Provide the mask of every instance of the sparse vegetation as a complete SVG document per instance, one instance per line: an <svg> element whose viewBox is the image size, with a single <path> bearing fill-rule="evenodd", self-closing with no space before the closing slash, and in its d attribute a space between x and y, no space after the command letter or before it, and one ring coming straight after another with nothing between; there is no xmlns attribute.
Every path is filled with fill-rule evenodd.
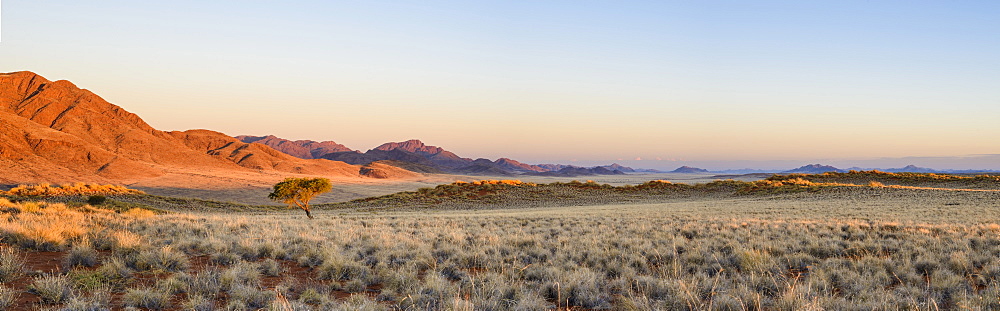
<svg viewBox="0 0 1000 311"><path fill-rule="evenodd" d="M793 174L772 176L767 180L783 180L799 178L815 182L832 182L856 184L862 185L871 182L878 182L887 185L918 186L948 188L993 189L1000 189L1000 176L983 174L977 175L961 175L930 173L895 173L873 170L871 171L828 172L821 174Z"/></svg>
<svg viewBox="0 0 1000 311"><path fill-rule="evenodd" d="M34 185L20 185L5 192L0 191L0 195L15 196L38 197L67 196L84 196L120 195L144 194L144 192L118 185L108 185L92 184L79 182L72 184L64 184L59 186L55 186L45 183Z"/></svg>
<svg viewBox="0 0 1000 311"><path fill-rule="evenodd" d="M305 211L306 214L309 219L313 218L310 212L309 202L316 196L322 193L329 192L332 188L330 180L326 178L286 178L285 180L274 185L273 190L268 196L269 200L280 201L290 205L294 205Z"/></svg>
<svg viewBox="0 0 1000 311"><path fill-rule="evenodd" d="M990 220L1000 217L996 192L927 190L890 187L874 183L852 184L796 176L756 182L722 181L698 185L654 181L638 185L614 187L592 182L535 184L512 181L457 183L362 202L387 202L411 195L411 202L392 203L426 208L431 200L498 207L548 196L586 204L523 209L433 210L421 209L316 211L340 216L308 221L280 212L256 214L114 212L88 206L75 207L57 203L0 201L7 223L46 216L53 223L74 223L58 242L46 242L44 231L19 231L3 226L1 242L14 246L0 249L0 276L27 288L0 291L0 303L22 291L34 307L59 309L120 308L207 310L219 309L248 310L564 310L568 309L693 310L907 309L919 310L1000 308L1000 226ZM40 250L58 250L64 260L44 275L21 273L24 259ZM661 196L653 203L605 205L604 196L614 199Z"/></svg>
<svg viewBox="0 0 1000 311"><path fill-rule="evenodd" d="M124 230L128 223L133 220L153 216L150 211L139 209L134 209L119 214L114 211L86 206L74 208L61 203L33 202L13 203L5 199L0 198L0 235L0 241L30 249L51 250L62 250L74 242L86 240L102 244L114 244L116 241L108 241Z"/></svg>
<svg viewBox="0 0 1000 311"><path fill-rule="evenodd" d="M494 208L518 208L542 206L567 206L602 203L609 204L648 202L660 202L673 199L697 197L720 197L759 194L772 194L802 192L814 192L824 188L856 186L849 184L812 182L799 177L749 182L734 180L720 180L708 183L691 185L660 180L656 180L637 185L614 186L588 181L557 182L548 184L538 184L513 180L487 180L472 182L459 182L382 196L354 200L346 203L326 204L316 205L323 208L360 208L383 209L397 207L427 207L453 209Z"/></svg>

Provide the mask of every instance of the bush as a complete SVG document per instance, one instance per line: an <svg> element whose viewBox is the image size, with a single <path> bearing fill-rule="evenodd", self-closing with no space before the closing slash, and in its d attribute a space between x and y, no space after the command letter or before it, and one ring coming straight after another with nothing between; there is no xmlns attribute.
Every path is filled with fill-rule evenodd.
<svg viewBox="0 0 1000 311"><path fill-rule="evenodd" d="M105 203L107 199L105 196L101 195L91 195L93 196L89 196L87 200L87 204L94 206L101 205Z"/></svg>
<svg viewBox="0 0 1000 311"><path fill-rule="evenodd" d="M95 270L75 269L70 271L67 276L72 280L73 287L84 292L88 292L117 285L124 280L115 273L106 268L108 266L103 266Z"/></svg>

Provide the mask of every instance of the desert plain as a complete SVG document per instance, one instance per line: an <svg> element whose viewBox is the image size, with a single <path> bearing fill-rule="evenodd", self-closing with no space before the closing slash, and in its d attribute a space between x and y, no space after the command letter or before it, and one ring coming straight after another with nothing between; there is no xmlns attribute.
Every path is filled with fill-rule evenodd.
<svg viewBox="0 0 1000 311"><path fill-rule="evenodd" d="M592 180L541 179L476 181L476 176L441 175L415 181L371 183L334 183L336 191L313 204L314 220L293 208L224 199L266 193L251 186L231 194L224 189L184 192L188 198L168 197L164 193L108 195L105 202L87 202L87 196L39 198L11 196L0 201L8 220L0 229L4 243L0 257L0 300L11 310L89 310L114 309L171 310L831 310L888 309L923 310L1000 308L1000 205L1000 182L997 177L875 172L856 172L803 175L779 175L763 180L719 180L708 174L638 174L596 177ZM428 186L445 178L457 181Z"/></svg>

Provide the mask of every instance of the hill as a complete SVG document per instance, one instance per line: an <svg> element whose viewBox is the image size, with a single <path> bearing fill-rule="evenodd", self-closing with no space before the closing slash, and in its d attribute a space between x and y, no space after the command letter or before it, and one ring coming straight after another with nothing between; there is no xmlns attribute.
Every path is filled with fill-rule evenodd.
<svg viewBox="0 0 1000 311"><path fill-rule="evenodd" d="M844 172L844 170L839 169L835 167L827 165L815 164L810 164L794 169L782 172L785 173L812 174L818 174L828 172Z"/></svg>
<svg viewBox="0 0 1000 311"><path fill-rule="evenodd" d="M339 152L349 152L353 150L341 144L331 141L324 141L320 142L309 140L299 140L293 141L276 137L272 135L264 136L250 136L242 135L234 137L245 143L259 143L270 147L274 149L293 156L304 159L317 159L327 154Z"/></svg>
<svg viewBox="0 0 1000 311"><path fill-rule="evenodd" d="M353 178L362 177L361 167L341 162L299 159L261 144L248 144L227 135L209 130L163 131L154 129L139 117L68 81L51 81L34 73L25 71L0 74L0 172L0 183L78 182L128 183L180 174L203 176L236 173L247 176L271 173L316 175ZM183 177L174 180L183 184Z"/></svg>
<svg viewBox="0 0 1000 311"><path fill-rule="evenodd" d="M515 160L507 158L500 158L494 162L501 168L508 170L519 172L541 172L548 171L547 169L534 165L527 164L519 162Z"/></svg>
<svg viewBox="0 0 1000 311"><path fill-rule="evenodd" d="M710 172L708 170L694 167L686 166L682 166L670 172L673 173L706 173Z"/></svg>
<svg viewBox="0 0 1000 311"><path fill-rule="evenodd" d="M600 166L611 171L619 171L625 173L631 173L638 172L638 170L625 166L616 163L612 163L614 164L604 166Z"/></svg>
<svg viewBox="0 0 1000 311"><path fill-rule="evenodd" d="M916 166L911 164L901 168L895 168L885 169L886 172L897 173L907 172L912 173L939 173L939 171L933 169L921 167Z"/></svg>
<svg viewBox="0 0 1000 311"><path fill-rule="evenodd" d="M543 176L564 177L590 176L595 175L624 175L624 172L617 170L611 170L603 166L592 167L588 168L575 166L566 166L556 171L538 172L532 172L526 173L523 175Z"/></svg>

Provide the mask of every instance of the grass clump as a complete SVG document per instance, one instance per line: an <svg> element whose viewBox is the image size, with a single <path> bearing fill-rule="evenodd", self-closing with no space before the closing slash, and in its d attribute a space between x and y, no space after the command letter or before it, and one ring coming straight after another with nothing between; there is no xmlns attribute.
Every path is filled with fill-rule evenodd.
<svg viewBox="0 0 1000 311"><path fill-rule="evenodd" d="M24 257L12 247L0 247L0 283L10 282L22 275L22 272L25 261Z"/></svg>
<svg viewBox="0 0 1000 311"><path fill-rule="evenodd" d="M57 304L65 302L72 296L73 292L72 282L67 276L46 274L36 278L30 286L29 291L39 297L43 303L50 304Z"/></svg>
<svg viewBox="0 0 1000 311"><path fill-rule="evenodd" d="M190 296L182 303L182 307L184 310L201 311L211 311L216 310L215 302L211 299L204 296L196 295Z"/></svg>
<svg viewBox="0 0 1000 311"><path fill-rule="evenodd" d="M2 283L0 283L0 309L5 309L14 305L14 304L20 295L20 291L6 286Z"/></svg>
<svg viewBox="0 0 1000 311"><path fill-rule="evenodd" d="M161 271L178 272L187 268L189 264L189 260L186 255L181 252L177 251L170 247L164 247L157 249L144 250L138 253L129 255L126 259L130 267L138 271Z"/></svg>
<svg viewBox="0 0 1000 311"><path fill-rule="evenodd" d="M98 252L88 243L82 243L73 246L66 255L64 261L65 266L70 267L75 267L79 266L86 267L92 267L98 265Z"/></svg>
<svg viewBox="0 0 1000 311"><path fill-rule="evenodd" d="M169 307L170 303L170 296L167 292L154 288L139 288L135 289L130 289L122 296L122 300L126 306L140 308L159 310Z"/></svg>

